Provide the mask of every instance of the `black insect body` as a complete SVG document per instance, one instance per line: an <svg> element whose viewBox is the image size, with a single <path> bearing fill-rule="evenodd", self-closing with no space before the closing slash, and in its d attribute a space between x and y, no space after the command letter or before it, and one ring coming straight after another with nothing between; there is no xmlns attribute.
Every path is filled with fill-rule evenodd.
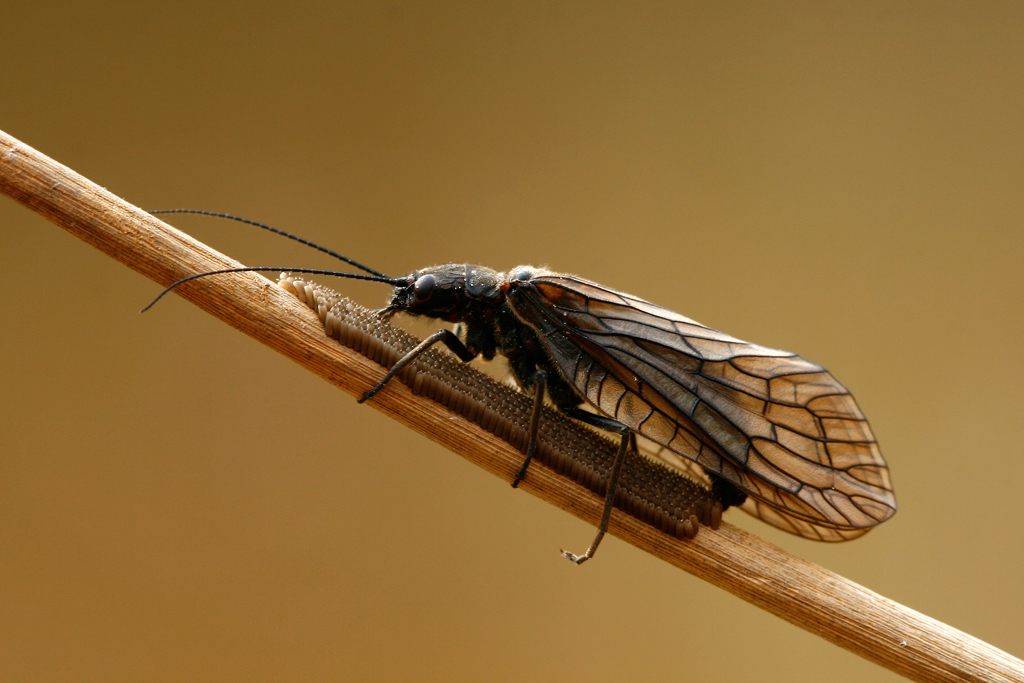
<svg viewBox="0 0 1024 683"><path fill-rule="evenodd" d="M562 376L557 374L537 330L515 311L510 302L518 297L518 283L491 269L471 264L449 264L415 272L406 278L406 284L397 286L389 304L383 311L386 316L398 312L461 324L463 338L440 330L441 340L465 361L479 356L490 361L497 354L504 356L521 388L530 391L543 376L546 380L546 392L556 406L564 410L581 404L583 399ZM520 274L525 276L530 270L520 269Z"/></svg>
<svg viewBox="0 0 1024 683"><path fill-rule="evenodd" d="M747 343L643 300L574 276L524 265L503 273L472 264L448 264L420 270L402 278L390 278L331 252L372 275L364 275L302 269L248 268L242 270L318 273L388 282L396 288L382 315L402 313L460 324L460 335L443 328L410 351L362 400L369 399L430 345L442 342L464 361L503 355L522 388L535 396L529 452L512 485L523 478L536 446L537 426L545 394L568 416L622 436L609 481L604 511L596 538L584 555L564 554L579 564L591 557L606 531L622 460L637 435L658 446L660 458L707 479L726 507L732 503L787 531L817 540L840 541L859 536L896 513L896 504L888 470L867 421L849 392L827 371L795 354Z"/></svg>

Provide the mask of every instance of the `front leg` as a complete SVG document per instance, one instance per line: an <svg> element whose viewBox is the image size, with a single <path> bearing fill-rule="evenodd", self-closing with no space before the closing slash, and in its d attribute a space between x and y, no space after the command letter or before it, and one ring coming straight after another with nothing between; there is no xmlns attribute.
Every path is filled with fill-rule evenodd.
<svg viewBox="0 0 1024 683"><path fill-rule="evenodd" d="M472 361L478 355L472 351L452 332L446 329L441 329L424 340L396 362L392 368L378 384L363 395L357 402L362 403L370 399L398 374L406 366L433 345L442 341L450 350L464 362Z"/></svg>

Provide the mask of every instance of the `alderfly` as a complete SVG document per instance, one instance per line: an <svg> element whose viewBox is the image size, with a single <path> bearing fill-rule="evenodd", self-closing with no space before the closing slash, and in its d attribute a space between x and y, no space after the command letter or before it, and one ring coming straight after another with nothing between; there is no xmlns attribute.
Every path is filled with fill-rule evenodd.
<svg viewBox="0 0 1024 683"><path fill-rule="evenodd" d="M896 503L887 466L868 423L850 392L825 369L797 355L745 342L641 299L579 277L522 265L503 273L473 264L443 264L392 278L324 248L310 244L367 273L345 273L298 268L254 267L200 273L170 285L165 292L192 279L223 273L245 271L311 273L383 282L394 287L389 303L377 313L387 319L399 312L458 324L458 333L442 328L404 356L359 402L370 399L416 356L440 341L463 361L504 355L520 388L534 397L534 417L525 459L511 485L516 486L525 476L537 446L537 417L546 397L567 416L619 436L619 447L609 479L604 509L596 538L583 555L563 554L578 564L592 557L607 529L620 468L626 454L640 439L654 445L655 455L708 481L725 508L733 504L786 531L816 540L840 541L858 537L896 513ZM308 244L305 240L258 223L220 214L181 210L236 219Z"/></svg>

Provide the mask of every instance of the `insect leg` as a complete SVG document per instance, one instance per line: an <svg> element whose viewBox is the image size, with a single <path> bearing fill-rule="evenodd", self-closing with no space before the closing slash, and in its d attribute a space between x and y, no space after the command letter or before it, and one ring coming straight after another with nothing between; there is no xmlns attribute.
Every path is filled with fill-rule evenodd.
<svg viewBox="0 0 1024 683"><path fill-rule="evenodd" d="M581 564L592 557L607 530L617 490L617 483L626 454L631 444L635 446L635 436L628 426L616 420L594 414L577 407L562 408L562 412L571 417L601 429L619 433L622 437L618 451L608 476L604 507L598 528L598 532L591 545L583 555L576 555L563 550L562 554L577 564Z"/></svg>
<svg viewBox="0 0 1024 683"><path fill-rule="evenodd" d="M464 362L468 362L474 359L476 354L469 350L461 340L452 332L446 329L442 329L425 339L395 363L391 369L377 385L365 393L357 402L362 403L370 399L398 374L401 370L423 353L431 346L442 341L450 350Z"/></svg>
<svg viewBox="0 0 1024 683"><path fill-rule="evenodd" d="M547 382L547 373L542 370L537 370L534 375L535 399L531 414L529 428L529 440L526 456L512 483L513 488L517 487L525 476L528 467L535 454L538 442L539 422L542 411Z"/></svg>

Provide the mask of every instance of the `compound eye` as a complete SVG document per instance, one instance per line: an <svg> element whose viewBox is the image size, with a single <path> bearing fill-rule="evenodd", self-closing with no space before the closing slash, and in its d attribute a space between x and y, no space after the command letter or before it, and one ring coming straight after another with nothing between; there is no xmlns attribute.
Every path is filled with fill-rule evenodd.
<svg viewBox="0 0 1024 683"><path fill-rule="evenodd" d="M431 274L426 274L419 277L416 281L413 288L413 299L415 303L421 303L427 301L431 296L435 288L436 282L435 276Z"/></svg>
<svg viewBox="0 0 1024 683"><path fill-rule="evenodd" d="M525 282L529 281L532 277L532 272L528 269L524 268L517 271L513 274L511 279L515 282Z"/></svg>

